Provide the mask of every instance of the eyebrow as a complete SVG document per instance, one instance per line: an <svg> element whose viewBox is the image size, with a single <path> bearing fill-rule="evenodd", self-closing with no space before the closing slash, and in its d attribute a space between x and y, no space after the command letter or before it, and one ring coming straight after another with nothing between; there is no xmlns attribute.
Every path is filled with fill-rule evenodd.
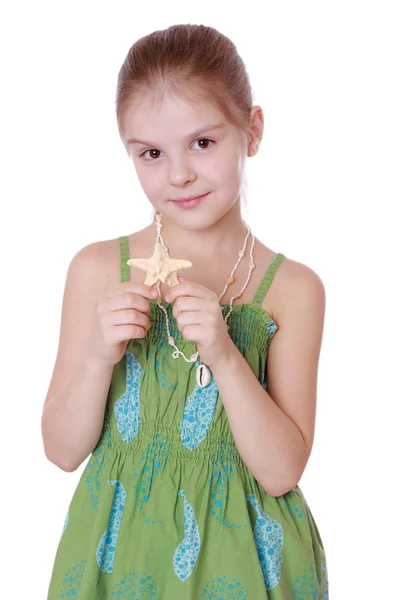
<svg viewBox="0 0 400 600"><path fill-rule="evenodd" d="M207 125L197 130L191 134L188 135L187 138L193 138L198 136L203 133L213 130L218 129L225 127L224 123L221 122L219 123ZM150 142L140 140L132 137L128 139L127 144L132 144L136 143L141 144L148 146L154 145Z"/></svg>

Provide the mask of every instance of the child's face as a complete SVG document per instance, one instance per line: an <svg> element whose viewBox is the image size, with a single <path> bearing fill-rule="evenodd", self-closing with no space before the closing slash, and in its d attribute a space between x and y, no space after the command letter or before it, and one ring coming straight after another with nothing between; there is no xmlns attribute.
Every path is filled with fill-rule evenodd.
<svg viewBox="0 0 400 600"><path fill-rule="evenodd" d="M227 121L222 114L209 104L192 104L185 100L168 96L159 104L152 105L150 98L143 95L135 107L127 108L123 120L124 139L129 142L129 151L142 187L151 204L166 217L186 226L194 228L209 226L223 216L233 205L239 197L243 179L248 146L248 140L244 132ZM208 196L194 208L186 210L172 201L194 195L201 195L210 192ZM223 124L218 128L208 129L209 124ZM192 135L201 130L198 135Z"/></svg>

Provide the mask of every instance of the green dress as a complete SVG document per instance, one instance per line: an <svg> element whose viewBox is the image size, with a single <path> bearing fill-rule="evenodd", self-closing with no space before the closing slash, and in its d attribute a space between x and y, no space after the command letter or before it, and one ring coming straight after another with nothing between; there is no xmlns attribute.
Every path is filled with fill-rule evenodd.
<svg viewBox="0 0 400 600"><path fill-rule="evenodd" d="M328 582L325 552L316 524L299 486L279 497L268 496L246 467L235 445L226 414L213 376L209 385L201 389L196 383L196 363L188 363L181 357L174 359L168 342L164 314L152 299L150 318L154 323L145 338L129 340L124 356L114 368L107 401L102 434L82 474L69 506L56 555L47 599L108 600L328 600ZM235 304L228 320L229 334L263 387L267 390L266 365L269 346L278 326L260 305L275 274L285 255L278 253L271 262L251 304ZM195 343L183 340L172 314L172 306L162 301L169 314L171 335L188 358L196 349ZM121 282L130 281L128 236L120 236ZM225 316L230 304L220 306Z"/></svg>

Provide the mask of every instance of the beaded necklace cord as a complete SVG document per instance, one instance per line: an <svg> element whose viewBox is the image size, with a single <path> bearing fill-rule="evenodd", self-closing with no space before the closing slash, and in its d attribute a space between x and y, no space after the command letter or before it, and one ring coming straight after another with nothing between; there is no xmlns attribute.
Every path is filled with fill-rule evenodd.
<svg viewBox="0 0 400 600"><path fill-rule="evenodd" d="M225 286L218 298L219 303L230 285L236 281L234 275L241 261L245 254L247 246L247 243L250 233L252 237L252 243L250 253L249 269L247 278L241 290L233 295L229 300L230 310L224 319L226 324L229 317L233 309L233 303L237 298L241 297L249 282L252 272L255 267L253 253L255 241L254 235L251 231L249 226L246 222L247 232L242 250L239 251L236 263L232 270L230 275L226 282ZM183 352L176 347L175 341L170 332L168 315L161 303L160 280L157 280L156 287L158 292L157 305L165 314L167 332L169 345L173 346L175 349L172 355L175 359L181 356L188 362L195 362L199 356L198 352L195 353L188 359ZM197 368L196 373L196 377L197 383L200 387L204 387L210 383L211 379L210 371L205 364L201 362ZM162 223L162 218L160 213L156 213L157 236L156 245L161 244L166 256L169 257L168 250L165 244L161 233Z"/></svg>

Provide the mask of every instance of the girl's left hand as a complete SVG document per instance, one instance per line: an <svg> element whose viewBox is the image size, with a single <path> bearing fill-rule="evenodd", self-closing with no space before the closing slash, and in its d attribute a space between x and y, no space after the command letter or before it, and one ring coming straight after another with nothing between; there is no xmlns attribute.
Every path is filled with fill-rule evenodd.
<svg viewBox="0 0 400 600"><path fill-rule="evenodd" d="M172 312L177 321L178 328L185 340L196 342L200 358L204 364L212 368L217 364L218 360L226 356L229 352L232 342L228 332L228 327L226 323L216 294L204 286L192 281L188 281L179 276L180 283L169 288L168 292L165 297L166 301L174 304Z"/></svg>

